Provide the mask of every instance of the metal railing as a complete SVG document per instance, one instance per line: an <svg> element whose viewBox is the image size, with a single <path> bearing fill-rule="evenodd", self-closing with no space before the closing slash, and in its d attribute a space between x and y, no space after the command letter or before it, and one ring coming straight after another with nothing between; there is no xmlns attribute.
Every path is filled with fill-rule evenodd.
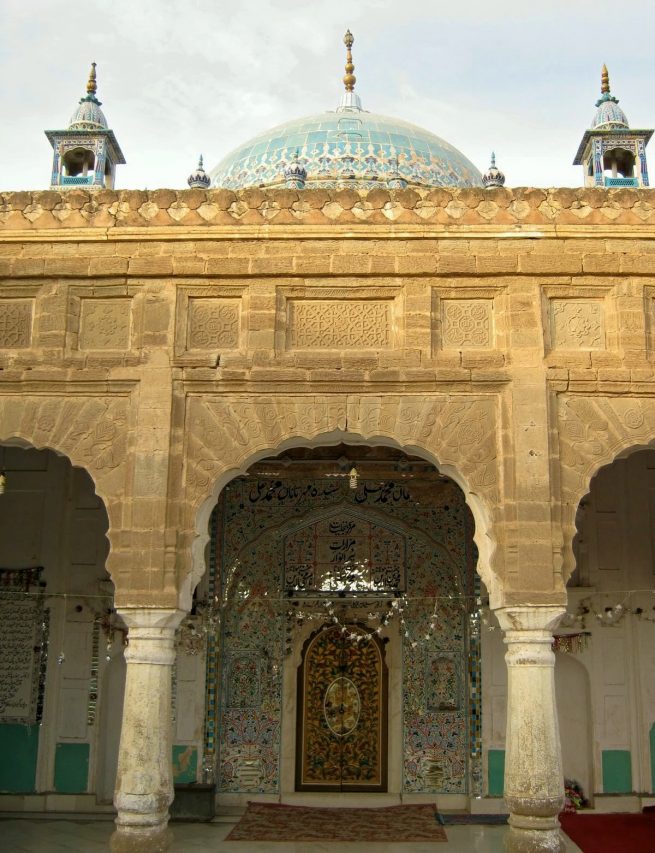
<svg viewBox="0 0 655 853"><path fill-rule="evenodd" d="M604 187L638 187L638 179L634 177L604 177Z"/></svg>
<svg viewBox="0 0 655 853"><path fill-rule="evenodd" d="M61 185L89 185L93 183L94 173L86 176L61 176Z"/></svg>

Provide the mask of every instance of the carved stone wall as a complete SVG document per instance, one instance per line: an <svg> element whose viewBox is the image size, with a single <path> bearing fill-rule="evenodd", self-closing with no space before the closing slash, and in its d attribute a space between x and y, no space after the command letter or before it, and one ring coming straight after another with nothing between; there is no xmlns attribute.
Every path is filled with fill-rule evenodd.
<svg viewBox="0 0 655 853"><path fill-rule="evenodd" d="M191 572L202 572L203 515L223 482L256 457L290 444L342 439L392 443L433 460L462 485L476 518L476 535L487 582L516 591L517 601L563 594L559 557L564 552L567 572L575 508L597 466L654 438L650 408L655 395L655 190L556 189L376 191L72 191L0 194L0 439L19 437L39 447L50 446L90 472L110 514L111 566L123 601L149 604L164 590L169 606Z"/></svg>
<svg viewBox="0 0 655 853"><path fill-rule="evenodd" d="M204 501L213 505L216 484L226 470L246 466L265 451L273 452L286 444L301 443L340 433L344 440L376 439L420 452L456 477L470 501L476 524L476 541L481 554L480 571L489 588L495 587L494 573L502 574L502 553L493 554L495 542L502 537L502 518L498 498L498 400L492 395L471 398L442 395L429 398L414 396L365 396L333 394L327 397L309 396L283 396L254 399L239 397L225 400L193 395L189 398L184 456L187 464L186 490L184 496L184 542L187 550L195 534L197 513Z"/></svg>
<svg viewBox="0 0 655 853"><path fill-rule="evenodd" d="M92 193L80 189L70 190L61 194L53 191L6 193L0 194L0 228L21 229L100 227L166 227L228 225L250 226L255 225L412 224L421 225L542 225L557 224L610 226L617 223L641 226L655 223L655 191L646 189L573 189L495 188L391 190L380 188L371 191L345 190L206 190L101 191Z"/></svg>

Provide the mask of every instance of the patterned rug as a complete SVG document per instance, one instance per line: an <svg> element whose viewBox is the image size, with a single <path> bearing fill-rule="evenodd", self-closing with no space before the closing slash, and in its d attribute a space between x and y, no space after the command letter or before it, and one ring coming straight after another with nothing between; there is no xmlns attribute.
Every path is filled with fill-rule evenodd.
<svg viewBox="0 0 655 853"><path fill-rule="evenodd" d="M381 842L418 841L447 842L445 830L437 822L435 805L404 805L381 808L319 808L250 802L244 815L227 837L226 841L358 841Z"/></svg>

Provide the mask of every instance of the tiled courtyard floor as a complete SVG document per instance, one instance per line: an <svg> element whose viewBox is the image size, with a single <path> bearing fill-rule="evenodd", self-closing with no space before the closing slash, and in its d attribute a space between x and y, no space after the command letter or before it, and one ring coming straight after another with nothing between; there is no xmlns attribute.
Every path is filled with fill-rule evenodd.
<svg viewBox="0 0 655 853"><path fill-rule="evenodd" d="M114 822L103 820L56 820L30 817L21 819L11 818L0 818L0 852L5 853L106 853ZM224 840L233 824L221 823L203 824L173 824L174 842L170 853L283 853L368 853L372 853L372 847L369 843L323 842L229 842ZM374 845L375 853L471 853L504 853L503 839L506 828L495 826L447 826L448 842L436 845L432 843L378 843ZM567 853L580 853L579 847L568 840Z"/></svg>

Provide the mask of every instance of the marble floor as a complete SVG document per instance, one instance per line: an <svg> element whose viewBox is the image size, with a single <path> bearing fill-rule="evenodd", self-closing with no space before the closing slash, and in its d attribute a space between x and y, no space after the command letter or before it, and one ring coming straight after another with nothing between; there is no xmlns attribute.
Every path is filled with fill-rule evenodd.
<svg viewBox="0 0 655 853"><path fill-rule="evenodd" d="M105 820L68 820L30 817L20 819L0 817L0 852L9 853L106 853L110 836L113 830L113 823ZM367 843L271 842L228 842L224 840L233 826L223 822L206 824L173 824L174 842L169 853L273 853L277 851L289 853L371 853L371 845ZM422 843L375 843L375 853L472 853L504 853L503 839L506 828L494 826L447 826L448 842L440 844ZM581 853L580 848L567 839L566 853Z"/></svg>

